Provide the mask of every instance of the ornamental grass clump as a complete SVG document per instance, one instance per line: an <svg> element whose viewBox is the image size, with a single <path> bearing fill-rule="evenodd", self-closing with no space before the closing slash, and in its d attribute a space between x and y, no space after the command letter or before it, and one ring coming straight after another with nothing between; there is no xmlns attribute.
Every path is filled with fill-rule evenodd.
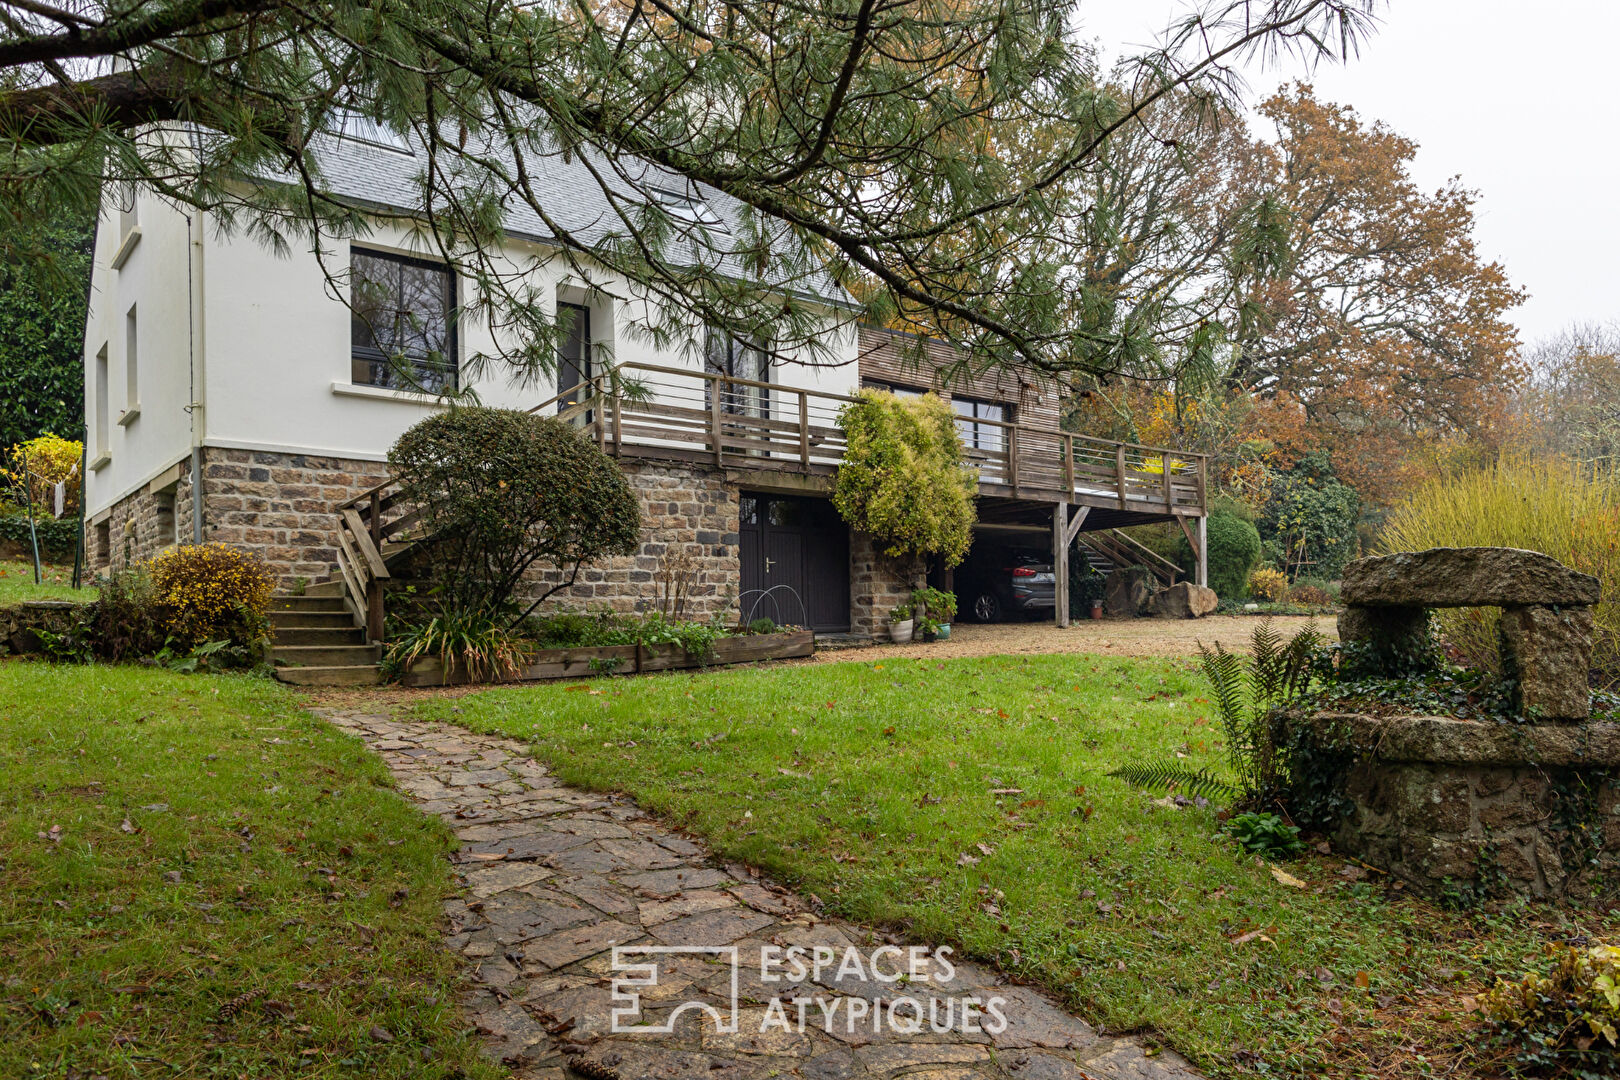
<svg viewBox="0 0 1620 1080"><path fill-rule="evenodd" d="M1611 599L1620 593L1620 478L1613 473L1594 473L1559 458L1507 459L1485 469L1447 474L1418 487L1393 513L1380 539L1380 553L1424 550L1436 547L1504 546L1544 552L1573 569L1599 577L1605 601L1595 607L1593 667L1601 686L1620 684L1620 606ZM1499 673L1501 669L1497 643L1499 612L1492 608L1445 609L1437 613L1441 635L1466 666Z"/></svg>
<svg viewBox="0 0 1620 1080"><path fill-rule="evenodd" d="M166 629L180 647L190 648L205 642L226 640L242 644L265 636L266 616L275 579L258 554L219 543L199 545L181 545L167 549L151 561L149 569L153 601L163 609Z"/></svg>

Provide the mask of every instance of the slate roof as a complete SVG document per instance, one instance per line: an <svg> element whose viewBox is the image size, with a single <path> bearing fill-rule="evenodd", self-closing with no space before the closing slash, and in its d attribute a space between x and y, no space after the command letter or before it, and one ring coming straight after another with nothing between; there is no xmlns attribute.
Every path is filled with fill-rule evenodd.
<svg viewBox="0 0 1620 1080"><path fill-rule="evenodd" d="M709 263L735 279L756 278L731 251L741 235L746 207L740 201L716 189L638 159L621 160L616 167L594 151L573 154L525 152L524 166L538 201L560 228L588 247L612 243L630 235L623 219L603 191L603 184L632 204L640 202L650 188L666 194L682 212L697 217L678 244L671 243L666 256L677 262L683 249L693 256L686 264ZM363 121L345 137L325 136L312 145L327 188L337 196L405 213L416 213L423 203L418 179L427 165L426 151L413 136L385 132ZM553 231L523 198L514 195L507 201L506 226L509 235L545 243L558 241ZM790 283L792 292L837 306L854 306L851 296L820 270L797 275ZM779 232L779 251L790 252L794 241L785 225L773 222ZM498 159L511 163L510 151L502 147Z"/></svg>

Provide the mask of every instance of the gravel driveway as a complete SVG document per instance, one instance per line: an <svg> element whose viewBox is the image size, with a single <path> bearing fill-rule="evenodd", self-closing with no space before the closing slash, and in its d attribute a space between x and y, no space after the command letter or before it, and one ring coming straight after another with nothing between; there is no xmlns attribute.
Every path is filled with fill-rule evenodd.
<svg viewBox="0 0 1620 1080"><path fill-rule="evenodd" d="M1062 629L1046 622L953 625L950 641L926 644L919 642L901 646L890 644L848 648L818 648L812 661L825 662L877 659L887 656L940 658L1055 653L1093 653L1107 655L1151 657L1197 656L1197 643L1219 643L1228 649L1246 649L1259 616L1213 616L1195 620L1159 618L1084 620ZM1314 621L1327 638L1336 639L1335 616L1277 616L1271 621L1281 634L1290 635Z"/></svg>

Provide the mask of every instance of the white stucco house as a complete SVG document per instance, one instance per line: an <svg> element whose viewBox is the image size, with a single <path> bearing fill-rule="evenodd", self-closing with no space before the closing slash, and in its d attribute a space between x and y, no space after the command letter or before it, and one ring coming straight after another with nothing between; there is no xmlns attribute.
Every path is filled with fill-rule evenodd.
<svg viewBox="0 0 1620 1080"><path fill-rule="evenodd" d="M386 453L399 433L443 404L435 397L396 386L384 348L410 356L421 384L469 385L463 358L496 350L487 321L461 316L467 284L396 225L381 223L365 238L327 244L324 263L309 249L281 256L248 238L223 236L207 216L142 193L129 198L109 189L97 231L85 363L87 546L93 568L117 570L176 542L222 541L262 551L286 584L345 580L342 509L387 480ZM902 360L897 335L854 325L850 298L829 281L811 282L808 300L825 311L826 333L814 364L773 348L771 360L717 328L695 328L692 340L656 347L635 330L634 290L599 266L582 275L560 258L544 224L524 207L509 213L505 252L572 329L549 385L517 384L495 371L471 382L483 404L565 411L618 457L643 499L643 552L591 572L571 594L572 602L631 608L648 596L660 560L681 549L697 556L696 611L738 610L741 596L782 586L796 598L788 617L828 632L872 633L901 589L865 541L840 523L826 498L839 454L838 408L863 385L944 392L957 403L964 440L981 467L981 514L988 526L1030 531L1050 545L1054 535L1154 520L1198 520L1204 511L1202 464L1189 456L1081 438L1058 430L1056 390L1040 380L1003 372L940 386L936 371ZM358 204L407 214L420 197L412 178L421 168L409 141L359 122L320 151L333 190ZM548 158L544 184L569 227L587 234L606 209L596 183L579 162ZM596 376L607 360L656 390L647 402L557 400L559 392ZM726 196L676 180L657 195L724 230L740 211ZM337 290L366 282L357 318Z"/></svg>

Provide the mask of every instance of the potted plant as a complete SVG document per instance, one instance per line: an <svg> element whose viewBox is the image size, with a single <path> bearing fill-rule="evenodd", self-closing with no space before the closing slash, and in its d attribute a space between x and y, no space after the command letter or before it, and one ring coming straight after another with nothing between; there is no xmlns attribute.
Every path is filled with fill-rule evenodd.
<svg viewBox="0 0 1620 1080"><path fill-rule="evenodd" d="M889 617L889 632L892 641L897 644L906 644L912 640L915 627L912 610L910 604L901 604L890 610Z"/></svg>
<svg viewBox="0 0 1620 1080"><path fill-rule="evenodd" d="M1106 592L1106 580L1103 575L1093 572L1080 578L1077 584L1077 596L1081 609L1089 611L1090 617L1095 620L1103 618L1103 605Z"/></svg>
<svg viewBox="0 0 1620 1080"><path fill-rule="evenodd" d="M918 626L925 641L948 640L950 635L950 622L957 610L957 600L954 593L925 586L912 592L912 606L919 614Z"/></svg>

